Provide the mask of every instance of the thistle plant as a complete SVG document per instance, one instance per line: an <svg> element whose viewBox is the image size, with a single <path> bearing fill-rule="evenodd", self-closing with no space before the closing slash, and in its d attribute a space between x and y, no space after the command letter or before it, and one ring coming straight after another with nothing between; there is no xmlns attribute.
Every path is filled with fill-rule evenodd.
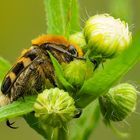
<svg viewBox="0 0 140 140"><path fill-rule="evenodd" d="M92 132L96 127L100 118L101 113L106 123L113 121L117 122L122 121L132 114L136 107L138 89L134 86L128 83L117 84L118 80L123 77L134 64L139 60L140 50L138 43L139 39L139 35L135 35L132 42L132 36L127 23L118 18L116 19L108 14L95 15L90 17L85 23L82 30L80 29L79 14L79 5L77 0L44 0L47 22L47 34L61 35L66 37L71 43L81 47L84 56L77 59L75 59L69 63L60 64L54 56L48 51L49 56L53 65L57 87L46 89L43 92L36 95L25 96L24 102L21 98L11 104L8 100L7 97L2 94L0 96L0 121L5 121L17 117L23 117L32 129L33 129L47 140L88 140ZM0 81L4 77L4 73L10 68L11 64L2 58L0 58ZM6 99L7 105L3 104Z"/></svg>

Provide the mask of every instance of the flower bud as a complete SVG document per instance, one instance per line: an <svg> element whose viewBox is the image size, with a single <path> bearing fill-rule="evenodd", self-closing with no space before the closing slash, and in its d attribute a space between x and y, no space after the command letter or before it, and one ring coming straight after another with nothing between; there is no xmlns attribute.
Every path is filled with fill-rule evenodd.
<svg viewBox="0 0 140 140"><path fill-rule="evenodd" d="M63 65L64 73L65 78L67 79L69 83L73 85L74 87L79 88L81 87L86 79L90 78L90 77L93 73L94 68L94 64L88 61L89 62L87 62L83 60L75 60L73 61L68 64Z"/></svg>
<svg viewBox="0 0 140 140"><path fill-rule="evenodd" d="M109 120L116 121L121 121L123 120L133 112L134 112L136 105L137 96L137 92L138 92L135 87L130 84L126 83L121 83L123 84L117 85L117 86L110 89L108 93L100 97L99 99L101 110L102 113L105 119L106 120L111 121Z"/></svg>
<svg viewBox="0 0 140 140"><path fill-rule="evenodd" d="M72 97L70 97L68 93L64 91L57 88L53 88L55 89L47 89L42 92L44 93L39 94L36 101L34 105L35 115L43 124L47 124L53 127L62 127L63 125L64 124L69 121L74 117L76 110L74 103L75 103Z"/></svg>
<svg viewBox="0 0 140 140"><path fill-rule="evenodd" d="M83 49L81 50L85 50L86 48L86 43L85 38L82 32L77 32L79 33L72 34L69 39L70 42L75 43L80 47Z"/></svg>
<svg viewBox="0 0 140 140"><path fill-rule="evenodd" d="M116 19L113 17L107 14L103 14L99 15L96 15L90 18L89 19L86 23L84 29L84 33L87 44L87 45L91 51L91 53L98 55L101 55L106 58L110 58L116 56L116 55L121 53L124 50L130 46L131 38L132 40L131 32L129 32L128 25L128 24L123 21L119 20L121 19Z"/></svg>

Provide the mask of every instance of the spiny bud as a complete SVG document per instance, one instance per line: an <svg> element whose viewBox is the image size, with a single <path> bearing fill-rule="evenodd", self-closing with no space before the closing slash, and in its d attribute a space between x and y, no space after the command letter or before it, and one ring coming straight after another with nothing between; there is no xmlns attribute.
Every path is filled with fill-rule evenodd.
<svg viewBox="0 0 140 140"><path fill-rule="evenodd" d="M79 88L81 87L86 79L90 78L93 73L94 68L94 64L88 61L87 62L83 60L75 60L73 61L68 64L63 65L64 73L65 78L67 79L69 83L73 85L74 87Z"/></svg>
<svg viewBox="0 0 140 140"><path fill-rule="evenodd" d="M86 49L86 43L85 38L83 34L83 32L77 32L79 33L72 34L69 39L70 42L75 43L80 47L81 47L83 51Z"/></svg>
<svg viewBox="0 0 140 140"><path fill-rule="evenodd" d="M132 39L131 32L129 32L128 25L128 24L123 21L119 20L121 19L116 19L113 17L107 14L103 14L99 15L96 15L90 18L89 19L86 23L84 29L84 33L87 43L87 47L88 45L92 53L97 55L101 55L106 58L110 58L116 56L116 55L121 53L124 50L130 46L131 40Z"/></svg>
<svg viewBox="0 0 140 140"><path fill-rule="evenodd" d="M109 120L116 121L121 121L123 120L133 112L134 112L136 106L137 94L138 91L136 89L133 85L127 83L123 83L118 85L117 86L110 89L108 93L100 97L99 101L100 103L101 111L105 119L106 120L111 121Z"/></svg>
<svg viewBox="0 0 140 140"><path fill-rule="evenodd" d="M69 121L74 117L76 110L74 103L75 103L72 97L70 97L68 93L64 91L57 88L53 88L55 89L47 89L42 92L44 93L39 94L36 101L34 105L35 115L39 120L45 124L47 124L53 127L62 127L63 125L64 124Z"/></svg>

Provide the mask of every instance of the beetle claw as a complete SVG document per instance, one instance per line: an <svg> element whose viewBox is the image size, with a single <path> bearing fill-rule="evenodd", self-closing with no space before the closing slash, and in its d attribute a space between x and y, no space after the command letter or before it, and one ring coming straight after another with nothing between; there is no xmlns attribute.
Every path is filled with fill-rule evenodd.
<svg viewBox="0 0 140 140"><path fill-rule="evenodd" d="M11 126L16 122L12 122L12 123L8 120L7 119L6 124L7 126L13 129L17 129L18 127Z"/></svg>
<svg viewBox="0 0 140 140"><path fill-rule="evenodd" d="M77 108L77 112L78 111L75 115L74 118L79 118L80 117L82 113L82 109L81 108Z"/></svg>

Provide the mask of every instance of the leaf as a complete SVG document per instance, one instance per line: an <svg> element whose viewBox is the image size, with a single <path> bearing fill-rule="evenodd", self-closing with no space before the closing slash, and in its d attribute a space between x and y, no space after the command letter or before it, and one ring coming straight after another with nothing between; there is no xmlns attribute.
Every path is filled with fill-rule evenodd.
<svg viewBox="0 0 140 140"><path fill-rule="evenodd" d="M6 73L10 68L11 67L10 63L1 57L0 58L0 83L4 77Z"/></svg>
<svg viewBox="0 0 140 140"><path fill-rule="evenodd" d="M88 140L90 135L96 127L99 121L100 116L99 105L98 101L94 102L87 106L84 110L80 118L71 122L70 127L71 125L70 130L70 135L68 136L69 138L69 140Z"/></svg>
<svg viewBox="0 0 140 140"><path fill-rule="evenodd" d="M69 82L68 83L64 77L62 68L60 64L58 62L54 56L53 58L53 55L49 52L48 52L54 67L55 71L55 75L58 81L58 85L59 83L58 87L61 87L62 84L63 88L64 88L69 91L73 91L73 87Z"/></svg>
<svg viewBox="0 0 140 140"><path fill-rule="evenodd" d="M29 113L29 114L24 115L24 118L30 127L32 128L45 138L45 139L50 140L51 140L52 132L53 134L53 129L51 127L47 129L49 130L46 131L44 130L41 125L38 119L38 118L35 117L33 113Z"/></svg>
<svg viewBox="0 0 140 140"><path fill-rule="evenodd" d="M19 100L7 105L0 108L0 121L3 121L7 119L18 117L33 111L33 106L36 99L36 97L34 96L28 96L23 100L24 99L20 100Z"/></svg>
<svg viewBox="0 0 140 140"><path fill-rule="evenodd" d="M77 105L81 107L85 107L87 105L92 101L101 95L105 93L123 76L132 68L135 63L139 61L140 55L140 44L139 37L140 39L140 34L134 38L134 41L131 47L127 50L117 57L113 59L109 60L104 64L104 68L102 67L96 71L92 77L83 84L83 86L78 94L79 96L77 101ZM86 101L85 99L86 97Z"/></svg>
<svg viewBox="0 0 140 140"><path fill-rule="evenodd" d="M77 0L44 0L45 4L46 15L47 21L47 33L49 34L64 35L64 36L68 34L69 36L69 34L80 30L79 17L79 13L78 4Z"/></svg>
<svg viewBox="0 0 140 140"><path fill-rule="evenodd" d="M68 16L67 20L67 24L66 28L70 27L69 28L69 31L67 31L67 37L69 34L73 34L79 31L80 31L80 25L79 18L80 20L79 15L79 8L78 1L76 0L69 0L70 2L69 1L70 4L68 13L67 18Z"/></svg>
<svg viewBox="0 0 140 140"><path fill-rule="evenodd" d="M65 140L66 136L66 132L67 133L64 129L65 128L59 128L55 127L57 128L50 127L52 126L45 124L47 123L41 123L41 121L33 115L35 114L33 113L32 113L25 115L24 118L29 125L29 126L35 130L46 139L49 140Z"/></svg>

